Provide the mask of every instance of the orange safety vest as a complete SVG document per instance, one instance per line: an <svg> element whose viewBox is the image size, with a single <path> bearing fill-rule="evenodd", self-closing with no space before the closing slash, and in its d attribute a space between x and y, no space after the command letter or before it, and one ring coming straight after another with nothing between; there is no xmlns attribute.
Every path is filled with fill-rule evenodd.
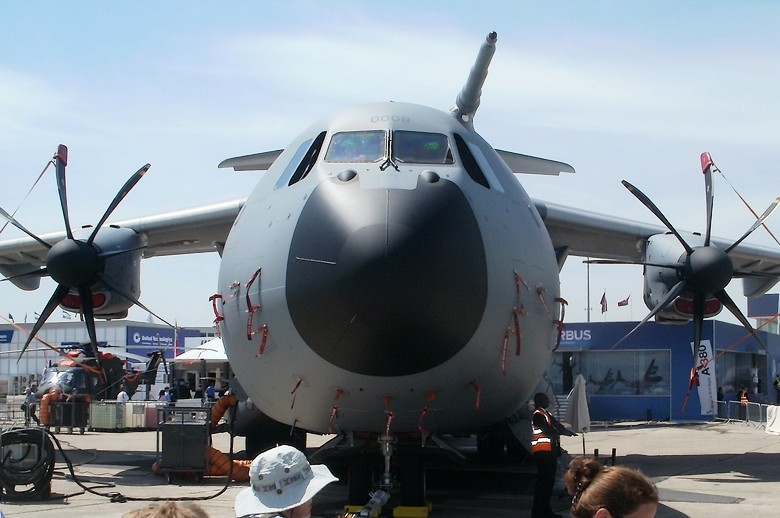
<svg viewBox="0 0 780 518"><path fill-rule="evenodd" d="M533 418L537 413L543 416L547 422L548 426L552 427L552 419L550 414L544 409L536 409L532 415L532 429L531 452L532 454L540 452L549 452L553 451L553 443L552 438L546 435L542 429L535 426L533 422Z"/></svg>

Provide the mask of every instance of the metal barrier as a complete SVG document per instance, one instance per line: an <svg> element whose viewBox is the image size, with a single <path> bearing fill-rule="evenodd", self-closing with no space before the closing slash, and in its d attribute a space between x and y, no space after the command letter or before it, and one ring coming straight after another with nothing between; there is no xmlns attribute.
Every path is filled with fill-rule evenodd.
<svg viewBox="0 0 780 518"><path fill-rule="evenodd" d="M723 420L727 422L738 422L755 426L758 428L762 427L766 427L767 419L767 410L770 405L753 402L727 401L717 401L717 414L716 419Z"/></svg>

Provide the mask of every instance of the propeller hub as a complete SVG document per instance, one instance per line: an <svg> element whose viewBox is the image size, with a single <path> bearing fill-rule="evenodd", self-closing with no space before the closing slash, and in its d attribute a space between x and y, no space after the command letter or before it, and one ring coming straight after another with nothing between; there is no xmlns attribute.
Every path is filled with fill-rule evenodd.
<svg viewBox="0 0 780 518"><path fill-rule="evenodd" d="M713 246L693 247L691 253L687 255L683 272L683 276L688 289L696 293L708 295L718 292L728 285L734 273L733 263L725 252Z"/></svg>
<svg viewBox="0 0 780 518"><path fill-rule="evenodd" d="M65 239L52 246L48 253L46 264L47 269L52 278L61 285L69 287L87 287L96 281L101 263L95 247L83 241L70 239Z"/></svg>

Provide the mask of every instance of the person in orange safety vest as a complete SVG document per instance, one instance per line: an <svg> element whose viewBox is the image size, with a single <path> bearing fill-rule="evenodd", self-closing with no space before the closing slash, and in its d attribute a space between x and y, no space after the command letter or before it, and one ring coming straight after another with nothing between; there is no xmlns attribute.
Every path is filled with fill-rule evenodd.
<svg viewBox="0 0 780 518"><path fill-rule="evenodd" d="M531 452L537 465L537 473L532 510L532 518L555 518L560 516L552 511L550 503L555 482L557 463L557 459L560 455L560 435L576 436L577 434L565 428L547 409L549 405L549 397L543 393L537 393L534 397L535 410L532 415L532 431Z"/></svg>

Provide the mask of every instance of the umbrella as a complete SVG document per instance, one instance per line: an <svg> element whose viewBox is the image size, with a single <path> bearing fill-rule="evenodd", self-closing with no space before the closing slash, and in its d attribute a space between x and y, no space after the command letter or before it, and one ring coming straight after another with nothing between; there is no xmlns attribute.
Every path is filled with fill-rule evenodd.
<svg viewBox="0 0 780 518"><path fill-rule="evenodd" d="M582 435L583 447L583 456L585 453L585 433L589 430L591 422L587 399L586 387L587 383L582 374L578 374L575 380L573 389L567 397L568 405L565 416L564 421L570 424L574 431Z"/></svg>
<svg viewBox="0 0 780 518"><path fill-rule="evenodd" d="M172 360L175 362L195 362L200 360L213 361L218 361L227 362L228 358L225 351L223 341L219 338L215 338L197 347L188 349L183 353L177 356Z"/></svg>

